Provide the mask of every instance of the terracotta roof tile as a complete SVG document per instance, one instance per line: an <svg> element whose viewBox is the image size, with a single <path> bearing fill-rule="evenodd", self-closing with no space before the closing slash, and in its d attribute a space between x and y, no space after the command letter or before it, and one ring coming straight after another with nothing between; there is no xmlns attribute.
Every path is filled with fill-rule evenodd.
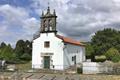
<svg viewBox="0 0 120 80"><path fill-rule="evenodd" d="M78 41L74 40L70 38L59 35L56 35L57 38L58 36L58 38L63 40L64 42L72 44L81 46L85 46L86 45Z"/></svg>

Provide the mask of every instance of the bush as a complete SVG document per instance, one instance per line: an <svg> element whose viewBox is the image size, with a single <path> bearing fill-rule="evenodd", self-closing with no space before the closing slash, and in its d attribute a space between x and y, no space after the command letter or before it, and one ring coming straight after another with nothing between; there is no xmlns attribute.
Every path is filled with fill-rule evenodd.
<svg viewBox="0 0 120 80"><path fill-rule="evenodd" d="M31 60L31 58L30 54L26 53L22 55L21 58L23 60L27 61Z"/></svg>
<svg viewBox="0 0 120 80"><path fill-rule="evenodd" d="M119 62L120 60L120 54L118 50L114 48L110 48L105 54L105 55L108 60L112 60L114 62Z"/></svg>
<svg viewBox="0 0 120 80"><path fill-rule="evenodd" d="M120 60L120 56L114 56L112 59L113 62L119 62Z"/></svg>
<svg viewBox="0 0 120 80"><path fill-rule="evenodd" d="M77 72L78 74L82 73L82 68L77 68Z"/></svg>
<svg viewBox="0 0 120 80"><path fill-rule="evenodd" d="M95 62L102 62L106 61L106 56L102 55L100 56L95 56Z"/></svg>

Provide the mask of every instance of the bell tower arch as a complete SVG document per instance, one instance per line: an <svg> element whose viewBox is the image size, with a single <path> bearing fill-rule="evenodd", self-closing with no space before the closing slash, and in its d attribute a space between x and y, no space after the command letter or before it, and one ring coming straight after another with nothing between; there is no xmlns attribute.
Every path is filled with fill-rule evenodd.
<svg viewBox="0 0 120 80"><path fill-rule="evenodd" d="M49 5L47 11L44 15L44 12L42 12L41 19L41 24L40 33L48 33L52 32L57 33L56 26L56 20L57 18L55 10L54 9L53 13L50 12L50 8Z"/></svg>

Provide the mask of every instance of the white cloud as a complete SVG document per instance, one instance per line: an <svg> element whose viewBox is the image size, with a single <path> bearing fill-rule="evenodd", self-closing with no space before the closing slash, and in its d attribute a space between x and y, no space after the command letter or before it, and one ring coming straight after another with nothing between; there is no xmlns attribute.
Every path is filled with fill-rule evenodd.
<svg viewBox="0 0 120 80"><path fill-rule="evenodd" d="M60 33L71 37L85 41L90 40L91 36L97 31L102 29L110 27L112 28L119 29L120 31L120 15L119 17L120 11L120 5L119 7L120 1L118 0L31 0L33 3L27 8L32 8L35 12L32 13L38 13L36 14L41 15L41 11L43 10L44 11L46 10L48 6L48 2L50 3L51 11L53 11L53 9L56 9L57 17L58 15L57 24L57 28L59 32ZM31 16L28 10L22 7L17 7L7 4L5 5L0 5L0 16L3 16L3 20L0 23L0 34L0 39L2 39L1 37L8 36L6 37L11 36L11 38L13 38L11 42L12 43L18 40L19 39L30 39L33 35L39 29L40 25L38 18L32 17ZM18 29L19 30L14 30L14 29ZM3 34L5 35L2 35Z"/></svg>
<svg viewBox="0 0 120 80"><path fill-rule="evenodd" d="M8 4L4 4L6 5L0 5L0 16L3 16L3 19L0 23L0 33L3 33L1 34L0 35L0 41L4 41L8 43L12 43L12 44L14 43L15 44L17 40L22 39L32 39L33 35L38 28L39 24L37 19L33 17L30 17L29 13L25 8L17 7L12 6Z"/></svg>
<svg viewBox="0 0 120 80"><path fill-rule="evenodd" d="M8 4L4 5L1 5L0 8L0 13L3 14L4 18L10 23L15 23L13 24L17 23L15 24L22 22L20 21L26 19L29 15L24 8L16 7L11 6Z"/></svg>
<svg viewBox="0 0 120 80"><path fill-rule="evenodd" d="M29 30L29 29L31 30L26 32L31 33L32 32L33 33L37 28L38 30L38 26L41 25L37 23L39 22L35 19L37 18L32 17L27 19L24 21L24 27L23 25L24 28Z"/></svg>
<svg viewBox="0 0 120 80"><path fill-rule="evenodd" d="M33 3L33 6L35 6L35 9L38 14L40 14L41 7L41 5L44 10L47 8L47 3L50 2L50 6L52 10L53 9L55 8L58 16L58 25L57 27L61 34L62 33L72 37L76 37L77 39L86 40L90 40L91 37L89 37L97 31L105 28L112 27L110 28L120 29L119 24L120 26L120 15L119 17L120 11L120 6L117 5L120 4L120 1L118 0L85 0L45 0L47 1L41 0L31 0L35 3L37 3L40 5L34 5Z"/></svg>

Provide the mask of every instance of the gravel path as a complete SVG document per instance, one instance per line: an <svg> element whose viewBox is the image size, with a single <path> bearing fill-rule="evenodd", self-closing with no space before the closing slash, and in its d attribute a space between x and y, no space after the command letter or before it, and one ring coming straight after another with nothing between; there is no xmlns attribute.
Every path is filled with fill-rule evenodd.
<svg viewBox="0 0 120 80"><path fill-rule="evenodd" d="M59 74L55 73L57 74L52 74L38 73L24 73L20 74L19 72L18 76L16 73L10 73L9 75L7 74L8 75L2 74L0 74L0 80L11 80L15 80L16 77L16 80L120 80L120 75L86 75L72 74ZM6 79L4 79L5 76ZM8 76L8 79L7 78Z"/></svg>

